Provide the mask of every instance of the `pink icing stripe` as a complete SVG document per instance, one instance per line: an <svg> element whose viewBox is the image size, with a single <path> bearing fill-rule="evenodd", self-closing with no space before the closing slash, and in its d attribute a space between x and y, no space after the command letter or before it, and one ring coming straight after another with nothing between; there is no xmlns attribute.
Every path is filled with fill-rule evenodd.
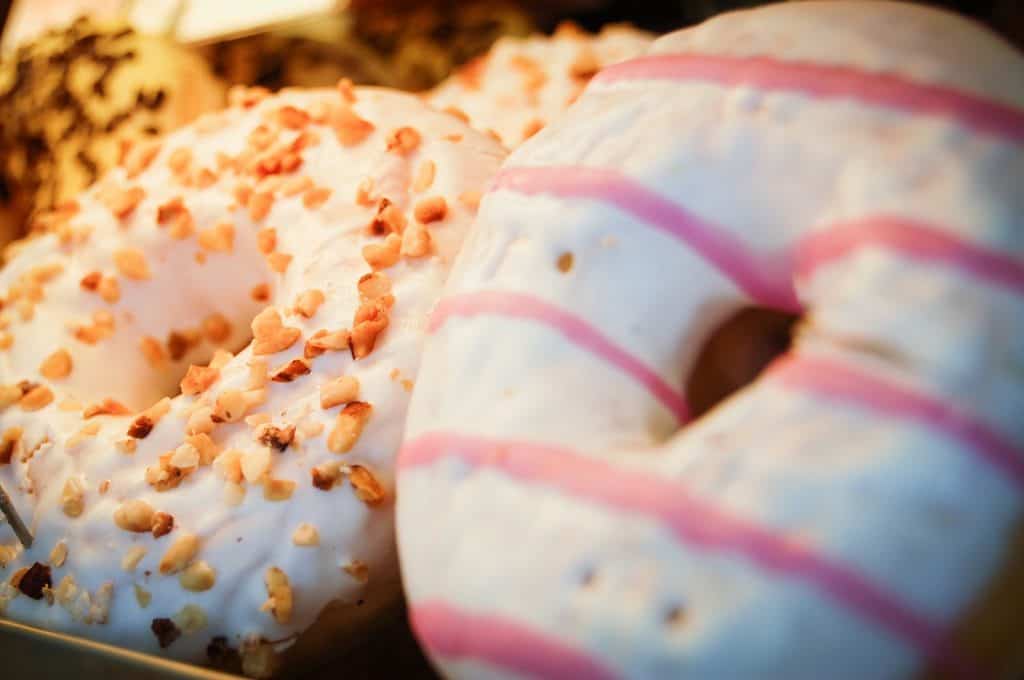
<svg viewBox="0 0 1024 680"><path fill-rule="evenodd" d="M596 356L641 384L682 423L689 421L689 411L684 396L636 357L617 345L584 320L538 298L522 293L491 291L483 291L444 298L436 307L428 325L428 333L436 332L452 316L469 317L490 315L527 320L544 325L560 333L570 342Z"/></svg>
<svg viewBox="0 0 1024 680"><path fill-rule="evenodd" d="M960 410L933 397L868 374L828 357L796 356L779 360L769 368L768 376L789 387L808 391L818 395L850 402L877 411L893 419L915 421L930 429L942 432L964 444L990 466L1002 474L1019 490L1024 490L1024 452L1003 436Z"/></svg>
<svg viewBox="0 0 1024 680"><path fill-rule="evenodd" d="M764 56L742 57L696 54L674 54L643 57L607 67L596 76L593 81L607 83L624 80L647 79L710 82L727 86L745 85L767 90L794 92L817 98L834 99L852 99L865 104L916 114L949 118L967 127L1018 144L1024 141L1024 111L1012 106L942 86L928 84L887 73L868 71L846 66L836 66L794 61L783 61Z"/></svg>
<svg viewBox="0 0 1024 680"><path fill-rule="evenodd" d="M462 611L440 601L428 601L415 604L410 611L411 622L419 638L432 652L449 659L470 659L483 662L530 677L550 679L565 679L612 680L617 676L584 651L570 647L557 638L531 629L523 624L492 614L483 615Z"/></svg>
<svg viewBox="0 0 1024 680"><path fill-rule="evenodd" d="M456 457L472 467L496 469L516 480L556 488L559 492L625 513L644 515L663 523L680 541L696 550L720 551L742 556L764 570L813 585L837 603L907 642L928 659L937 660L960 677L978 677L972 665L960 655L941 628L903 602L898 595L879 588L857 571L813 552L809 547L717 509L711 503L689 495L681 480L667 480L619 467L568 450L527 442L489 439L450 432L426 433L406 444L399 456L400 474L412 468L430 465L441 459ZM529 655L529 650L517 648L517 653Z"/></svg>
<svg viewBox="0 0 1024 680"><path fill-rule="evenodd" d="M972 244L933 226L893 216L878 216L834 225L825 230L809 235L798 246L795 261L797 277L809 277L816 268L846 256L859 248L877 246L920 260L941 263L960 269L978 279L1005 287L1018 294L1024 293L1024 260Z"/></svg>
<svg viewBox="0 0 1024 680"><path fill-rule="evenodd" d="M785 257L765 257L754 252L725 228L700 218L631 179L613 170L578 166L514 167L503 169L492 182L491 188L508 190L527 195L548 195L566 198L587 198L610 204L685 244L760 304L787 310L799 311L800 307L791 283L790 264Z"/></svg>

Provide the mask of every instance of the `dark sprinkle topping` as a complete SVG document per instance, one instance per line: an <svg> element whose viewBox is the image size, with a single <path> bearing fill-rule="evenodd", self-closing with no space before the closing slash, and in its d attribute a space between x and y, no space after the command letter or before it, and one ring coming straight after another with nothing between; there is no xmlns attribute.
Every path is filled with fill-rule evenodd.
<svg viewBox="0 0 1024 680"><path fill-rule="evenodd" d="M52 586L51 573L49 566L36 562L32 566L23 576L18 586L18 588L22 593L31 598L37 600L43 598L43 588L48 588Z"/></svg>
<svg viewBox="0 0 1024 680"><path fill-rule="evenodd" d="M181 631L170 618L156 618L152 620L151 629L156 637L161 648L167 648L181 636Z"/></svg>

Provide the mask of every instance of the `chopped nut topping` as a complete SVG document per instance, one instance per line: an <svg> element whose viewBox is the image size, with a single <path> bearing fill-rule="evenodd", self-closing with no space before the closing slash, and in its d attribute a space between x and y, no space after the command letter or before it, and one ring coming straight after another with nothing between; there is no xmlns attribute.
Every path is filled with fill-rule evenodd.
<svg viewBox="0 0 1024 680"><path fill-rule="evenodd" d="M323 292L317 289L309 289L300 294L296 300L295 305L295 311L302 316L306 318L311 318L316 312L325 299Z"/></svg>
<svg viewBox="0 0 1024 680"><path fill-rule="evenodd" d="M522 137L524 141L532 137L546 126L545 125L544 121L540 119L534 118L525 125L522 133Z"/></svg>
<svg viewBox="0 0 1024 680"><path fill-rule="evenodd" d="M198 450L193 446L187 443L185 443L175 449L169 460L169 464L176 468L184 470L191 470L199 466L200 460L200 456Z"/></svg>
<svg viewBox="0 0 1024 680"><path fill-rule="evenodd" d="M358 380L352 376L343 376L321 385L319 391L321 408L326 409L332 408L341 404L355 401L358 396L360 384Z"/></svg>
<svg viewBox="0 0 1024 680"><path fill-rule="evenodd" d="M19 405L24 411L37 411L45 407L51 403L54 398L52 391L46 386L40 385L34 387L20 398Z"/></svg>
<svg viewBox="0 0 1024 680"><path fill-rule="evenodd" d="M221 451L220 447L215 443L209 435L204 433L187 436L185 442L195 448L199 453L199 459L200 465L210 465L217 457Z"/></svg>
<svg viewBox="0 0 1024 680"><path fill-rule="evenodd" d="M304 348L304 357L310 359L320 355L327 351L339 351L349 348L349 332L346 330L342 330L331 332L324 330L320 330L311 335Z"/></svg>
<svg viewBox="0 0 1024 680"><path fill-rule="evenodd" d="M24 396L25 392L16 385L0 385L0 408L5 408L19 401Z"/></svg>
<svg viewBox="0 0 1024 680"><path fill-rule="evenodd" d="M250 295L253 300L260 302L267 302L270 298L270 289L267 283L255 285L250 292Z"/></svg>
<svg viewBox="0 0 1024 680"><path fill-rule="evenodd" d="M178 175L184 174L188 169L192 161L192 152L187 148L183 147L179 147L169 155L167 163L173 174Z"/></svg>
<svg viewBox="0 0 1024 680"><path fill-rule="evenodd" d="M338 141L342 146L349 147L357 145L364 141L375 129L374 125L358 116L352 109L344 106L335 108L330 112L328 123L335 133Z"/></svg>
<svg viewBox="0 0 1024 680"><path fill-rule="evenodd" d="M200 545L199 539L196 535L188 533L182 533L172 544L160 561L159 568L160 573L166 575L180 572L188 566L198 553Z"/></svg>
<svg viewBox="0 0 1024 680"><path fill-rule="evenodd" d="M242 474L246 481L253 484L259 483L262 479L269 471L271 460L271 454L269 449L265 448L261 448L242 455L240 462Z"/></svg>
<svg viewBox="0 0 1024 680"><path fill-rule="evenodd" d="M260 230L257 234L257 246L261 253L265 254L269 254L276 249L277 239L276 229L269 227Z"/></svg>
<svg viewBox="0 0 1024 680"><path fill-rule="evenodd" d="M279 452L283 452L293 442L296 427L292 425L282 428L268 424L260 426L257 430L255 439L264 445Z"/></svg>
<svg viewBox="0 0 1024 680"><path fill-rule="evenodd" d="M144 254L141 250L134 248L123 248L114 252L113 257L114 263L121 274L127 278L135 280L146 280L151 278L152 274Z"/></svg>
<svg viewBox="0 0 1024 680"><path fill-rule="evenodd" d="M144 356L152 368L159 368L165 363L167 358L162 345L157 339L150 336L144 336L140 341L140 348Z"/></svg>
<svg viewBox="0 0 1024 680"><path fill-rule="evenodd" d="M182 588L191 592L203 592L212 588L216 581L216 571L205 562L200 560L192 563L179 575L179 582Z"/></svg>
<svg viewBox="0 0 1024 680"><path fill-rule="evenodd" d="M219 222L211 228L201 231L198 236L198 245L205 250L213 252L232 252L234 248L235 229L234 225L229 222Z"/></svg>
<svg viewBox="0 0 1024 680"><path fill-rule="evenodd" d="M126 455L134 454L137 448L137 440L132 438L123 438L125 439L120 439L115 442L115 447L122 453Z"/></svg>
<svg viewBox="0 0 1024 680"><path fill-rule="evenodd" d="M87 419L98 416L109 415L117 416L128 415L132 413L125 405L111 398L107 398L98 403L87 405L83 411L82 418Z"/></svg>
<svg viewBox="0 0 1024 680"><path fill-rule="evenodd" d="M176 452L172 452L160 456L156 465L147 467L145 471L145 481L158 492L165 492L177 487L183 479L194 471L195 465L183 467L178 467L171 462Z"/></svg>
<svg viewBox="0 0 1024 680"><path fill-rule="evenodd" d="M21 577L16 586L18 590L30 598L36 600L42 599L44 588L49 589L52 585L50 566L35 562Z"/></svg>
<svg viewBox="0 0 1024 680"><path fill-rule="evenodd" d="M342 479L342 475L340 463L334 462L328 462L312 468L311 473L313 486L324 491L329 491Z"/></svg>
<svg viewBox="0 0 1024 680"><path fill-rule="evenodd" d="M130 572L134 571L137 566L147 552L146 548L142 546L132 546L122 559L121 564L122 571Z"/></svg>
<svg viewBox="0 0 1024 680"><path fill-rule="evenodd" d="M266 256L266 260L270 268L277 273L283 274L287 269L293 259L293 255L278 252L274 252Z"/></svg>
<svg viewBox="0 0 1024 680"><path fill-rule="evenodd" d="M123 219L131 215L145 196L145 191L139 187L130 187L126 189L109 188L98 195L99 200L107 207L116 218Z"/></svg>
<svg viewBox="0 0 1024 680"><path fill-rule="evenodd" d="M228 481L236 484L242 482L244 478L241 463L243 453L236 449L230 449L222 453L214 460L213 465L214 470L223 478Z"/></svg>
<svg viewBox="0 0 1024 680"><path fill-rule="evenodd" d="M137 584L133 584L133 587L136 600L139 606L144 609L148 607L151 602L152 597L151 593Z"/></svg>
<svg viewBox="0 0 1024 680"><path fill-rule="evenodd" d="M294 492L296 485L294 481L271 479L266 479L263 485L264 493L264 499L273 502L277 502L290 499Z"/></svg>
<svg viewBox="0 0 1024 680"><path fill-rule="evenodd" d="M294 381L298 377L309 374L311 369L309 363L304 359L293 359L287 364L275 370L271 375L271 380L275 382L286 383Z"/></svg>
<svg viewBox="0 0 1024 680"><path fill-rule="evenodd" d="M320 544L318 531L314 525L305 522L298 525L294 531L292 537L293 544L303 547L313 547Z"/></svg>
<svg viewBox="0 0 1024 680"><path fill-rule="evenodd" d="M2 440L0 440L0 465L5 465L10 464L12 458L15 450L20 443L23 432L22 427L12 427L5 430L2 435Z"/></svg>
<svg viewBox="0 0 1024 680"><path fill-rule="evenodd" d="M424 191L431 187L435 177L436 167L435 163L430 160L425 160L420 164L412 184L412 191L419 193Z"/></svg>
<svg viewBox="0 0 1024 680"><path fill-rule="evenodd" d="M230 482L225 485L224 492L224 501L230 506L237 506L244 502L246 491L246 487L240 484Z"/></svg>
<svg viewBox="0 0 1024 680"><path fill-rule="evenodd" d="M181 636L181 632L171 619L167 618L154 618L151 623L151 629L157 639L161 649L166 649Z"/></svg>
<svg viewBox="0 0 1024 680"><path fill-rule="evenodd" d="M421 142L421 136L418 131L411 127L405 126L393 130L388 136L386 140L386 145L387 151L396 153L403 156L407 156L418 148Z"/></svg>
<svg viewBox="0 0 1024 680"><path fill-rule="evenodd" d="M391 233L401 234L405 229L407 221L401 210L386 198L381 198L375 216L368 226L367 230L370 235L377 236L385 236Z"/></svg>
<svg viewBox="0 0 1024 680"><path fill-rule="evenodd" d="M290 622L293 604L292 591L288 578L282 570L276 567L269 567L265 575L265 582L269 599L261 606L261 611L269 611L277 623L286 624Z"/></svg>
<svg viewBox="0 0 1024 680"><path fill-rule="evenodd" d="M153 523L154 509L145 501L134 499L123 502L114 512L114 522L120 528L127 531L141 533L150 531Z"/></svg>
<svg viewBox="0 0 1024 680"><path fill-rule="evenodd" d="M284 106L279 109L277 113L277 119L280 125L286 128L296 130L301 129L310 123L310 115L305 111L292 106Z"/></svg>
<svg viewBox="0 0 1024 680"><path fill-rule="evenodd" d="M392 289L391 282L387 275L381 272L374 272L363 275L358 281L357 286L361 301L365 302L369 301L382 300L389 305L393 302Z"/></svg>
<svg viewBox="0 0 1024 680"><path fill-rule="evenodd" d="M344 571L357 581L361 583L366 583L369 579L369 566L365 563L359 560L353 560L342 567Z"/></svg>
<svg viewBox="0 0 1024 680"><path fill-rule="evenodd" d="M401 237L396 234L391 234L381 243L374 243L368 244L363 248L362 253L364 259L370 267L376 270L387 268L392 266L398 262L400 258L400 251L402 243Z"/></svg>
<svg viewBox="0 0 1024 680"><path fill-rule="evenodd" d="M309 176L292 177L282 184L280 190L283 197L293 197L300 194L303 194L314 186L313 180Z"/></svg>
<svg viewBox="0 0 1024 680"><path fill-rule="evenodd" d="M227 341L231 335L232 329L229 320L223 315L219 313L213 313L205 318L202 323L202 328L203 334L211 343L218 344Z"/></svg>
<svg viewBox="0 0 1024 680"><path fill-rule="evenodd" d="M274 198L273 194L265 192L256 192L250 198L248 204L249 216L254 222L258 222L264 219L269 213L274 202Z"/></svg>
<svg viewBox="0 0 1024 680"><path fill-rule="evenodd" d="M303 196L303 206L311 210L321 207L330 198L332 191L325 187L316 187L307 190Z"/></svg>
<svg viewBox="0 0 1024 680"><path fill-rule="evenodd" d="M249 374L247 384L249 390L265 387L269 379L268 370L268 364L266 359L253 357L248 363L249 369Z"/></svg>
<svg viewBox="0 0 1024 680"><path fill-rule="evenodd" d="M186 604L179 612L172 617L174 622L185 635L190 635L205 629L208 623L207 617L202 608L194 604Z"/></svg>
<svg viewBox="0 0 1024 680"><path fill-rule="evenodd" d="M105 495L109 491L111 483L109 479L107 480L102 480L98 486L98 493L101 495Z"/></svg>
<svg viewBox="0 0 1024 680"><path fill-rule="evenodd" d="M600 62L595 54L590 49L584 48L579 53L574 61L570 66L569 71L571 77L581 80L588 80L597 74L601 67Z"/></svg>
<svg viewBox="0 0 1024 680"><path fill-rule="evenodd" d="M458 200L467 207L473 210L478 209L482 196L481 192L477 191L466 191L459 195Z"/></svg>
<svg viewBox="0 0 1024 680"><path fill-rule="evenodd" d="M245 394L242 390L234 389L229 389L221 393L217 398L213 411L212 416L215 422L235 422L243 418L248 408L248 404Z"/></svg>
<svg viewBox="0 0 1024 680"><path fill-rule="evenodd" d="M338 82L336 87L344 103L356 103L356 96L352 80L348 78L341 78Z"/></svg>
<svg viewBox="0 0 1024 680"><path fill-rule="evenodd" d="M365 177L357 187L356 196L356 204L364 206L373 206L377 201L373 193L374 181L373 177Z"/></svg>
<svg viewBox="0 0 1024 680"><path fill-rule="evenodd" d="M110 276L104 276L97 287L97 292L104 301L111 304L116 303L120 298L120 286L117 278Z"/></svg>
<svg viewBox="0 0 1024 680"><path fill-rule="evenodd" d="M556 265L559 271L566 274L572 270L574 262L574 258L573 254L569 252L565 252L560 255L556 261Z"/></svg>
<svg viewBox="0 0 1024 680"><path fill-rule="evenodd" d="M470 118L466 112L455 106L448 106L443 109L443 112L455 117L465 124L470 124Z"/></svg>
<svg viewBox="0 0 1024 680"><path fill-rule="evenodd" d="M190 365L185 377L180 381L180 387L183 395L195 395L204 392L218 380L220 376L220 370L213 368L194 365Z"/></svg>
<svg viewBox="0 0 1024 680"><path fill-rule="evenodd" d="M412 258L424 257L430 254L432 241L429 232L421 224L416 224L405 230L403 235L400 253L404 256Z"/></svg>
<svg viewBox="0 0 1024 680"><path fill-rule="evenodd" d="M40 366L39 371L42 376L49 379L54 380L60 379L66 377L71 373L72 367L72 359L70 353L65 349L58 349L47 357Z"/></svg>
<svg viewBox="0 0 1024 680"><path fill-rule="evenodd" d="M447 213L447 205L445 199L439 196L436 196L420 200L414 207L414 216L421 223L426 224L444 219Z"/></svg>
<svg viewBox="0 0 1024 680"><path fill-rule="evenodd" d="M67 480L63 486L61 498L61 506L63 511L66 516L73 518L79 517L84 510L84 499L85 487L78 478L72 477Z"/></svg>
<svg viewBox="0 0 1024 680"><path fill-rule="evenodd" d="M64 565L68 553L68 549L66 541L60 539L54 546L48 558L49 562L55 567L59 568Z"/></svg>
<svg viewBox="0 0 1024 680"><path fill-rule="evenodd" d="M150 530L154 538L157 539L171 532L174 527L174 519L172 515L164 512L157 512L153 515Z"/></svg>
<svg viewBox="0 0 1024 680"><path fill-rule="evenodd" d="M385 500L386 494L383 488L370 472L365 467L357 465L352 465L349 474L349 479L355 490L356 496L366 504L370 506L378 505Z"/></svg>
<svg viewBox="0 0 1024 680"><path fill-rule="evenodd" d="M157 208L157 224L161 227L167 227L169 235L173 238L180 240L190 237L194 230L194 221L190 212L184 203L182 197L178 196Z"/></svg>
<svg viewBox="0 0 1024 680"><path fill-rule="evenodd" d="M374 301L361 304L355 315L354 324L350 334L350 346L352 357L357 360L366 357L371 353L375 346L377 338L388 326L389 322L386 307L380 302Z"/></svg>
<svg viewBox="0 0 1024 680"><path fill-rule="evenodd" d="M301 338L301 331L297 328L283 326L280 314L273 307L268 307L255 317L251 326L253 334L253 355L267 355L276 353L287 349Z"/></svg>
<svg viewBox="0 0 1024 680"><path fill-rule="evenodd" d="M0 349L5 350L9 349L13 346L14 338L12 334L3 330L0 334Z"/></svg>
<svg viewBox="0 0 1024 680"><path fill-rule="evenodd" d="M102 273L98 271L93 271L86 275L80 280L79 284L82 289L92 292L96 291L102 278Z"/></svg>
<svg viewBox="0 0 1024 680"><path fill-rule="evenodd" d="M366 402L350 401L338 414L334 428L328 436L327 445L330 451L341 454L350 451L355 445L372 413L372 406Z"/></svg>
<svg viewBox="0 0 1024 680"><path fill-rule="evenodd" d="M186 354L196 343L186 332L172 331L168 334L167 345L168 351L170 356L173 361L177 361L183 358ZM199 337L198 334L195 339L197 341Z"/></svg>
<svg viewBox="0 0 1024 680"><path fill-rule="evenodd" d="M242 207L248 207L253 191L252 187L246 184L238 184L233 191L233 195L238 205Z"/></svg>

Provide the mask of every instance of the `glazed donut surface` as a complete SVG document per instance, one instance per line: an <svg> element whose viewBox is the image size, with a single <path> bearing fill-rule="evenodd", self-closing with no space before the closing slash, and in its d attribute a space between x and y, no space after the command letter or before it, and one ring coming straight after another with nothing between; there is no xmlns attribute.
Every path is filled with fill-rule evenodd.
<svg viewBox="0 0 1024 680"><path fill-rule="evenodd" d="M1024 60L1013 49L977 26L944 12L896 3L800 2L729 14L657 40L649 54L599 72L570 111L512 154L494 181L433 318L399 466L399 545L415 630L449 677L905 678L928 669L947 677L1001 677L1016 651L1013 615L1024 602L1019 543L1024 485L1024 340L1024 235L1018 221L1024 210ZM749 305L803 314L793 348L758 380L691 425L683 386L706 337L724 320Z"/></svg>

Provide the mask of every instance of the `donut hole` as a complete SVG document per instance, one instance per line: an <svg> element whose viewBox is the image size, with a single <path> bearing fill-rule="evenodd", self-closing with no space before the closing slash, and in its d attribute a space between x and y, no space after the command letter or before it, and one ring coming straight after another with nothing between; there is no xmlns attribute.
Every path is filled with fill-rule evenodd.
<svg viewBox="0 0 1024 680"><path fill-rule="evenodd" d="M715 329L702 345L694 369L687 380L686 396L693 417L698 418L738 390L752 382L770 362L790 349L793 327L799 316L760 307L747 307L736 313Z"/></svg>

